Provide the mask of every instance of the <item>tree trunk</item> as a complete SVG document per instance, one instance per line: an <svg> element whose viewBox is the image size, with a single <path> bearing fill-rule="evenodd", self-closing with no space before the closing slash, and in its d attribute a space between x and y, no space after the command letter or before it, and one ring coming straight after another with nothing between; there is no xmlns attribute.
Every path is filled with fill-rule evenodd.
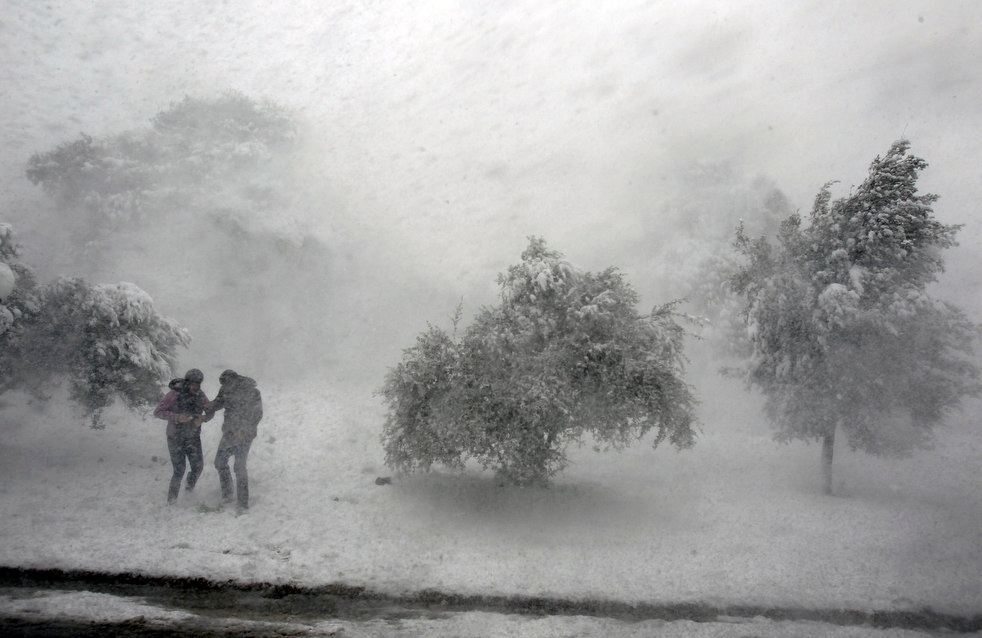
<svg viewBox="0 0 982 638"><path fill-rule="evenodd" d="M834 428L823 437L822 461L823 479L823 493L826 495L832 495L832 467L834 450L835 428Z"/></svg>

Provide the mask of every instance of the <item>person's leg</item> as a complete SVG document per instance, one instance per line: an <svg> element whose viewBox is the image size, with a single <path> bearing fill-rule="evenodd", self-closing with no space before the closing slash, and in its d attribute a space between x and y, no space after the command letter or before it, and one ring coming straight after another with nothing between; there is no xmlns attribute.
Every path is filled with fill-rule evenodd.
<svg viewBox="0 0 982 638"><path fill-rule="evenodd" d="M168 503L172 503L176 501L186 467L184 447L178 437L167 436L168 447L173 469L173 473L170 482L168 493Z"/></svg>
<svg viewBox="0 0 982 638"><path fill-rule="evenodd" d="M248 509L249 501L249 490L248 485L247 462L248 456L251 445L251 440L235 446L235 455L234 468L236 480L236 494L238 507L242 509Z"/></svg>
<svg viewBox="0 0 982 638"><path fill-rule="evenodd" d="M219 476L223 501L231 502L233 493L231 472L228 466L229 458L234 454L234 446L225 445L223 440L216 453L214 464Z"/></svg>
<svg viewBox="0 0 982 638"><path fill-rule="evenodd" d="M197 481L203 470L203 451L199 432L195 431L193 435L191 435L186 439L187 453L190 464L190 471L187 478L186 491L193 491Z"/></svg>

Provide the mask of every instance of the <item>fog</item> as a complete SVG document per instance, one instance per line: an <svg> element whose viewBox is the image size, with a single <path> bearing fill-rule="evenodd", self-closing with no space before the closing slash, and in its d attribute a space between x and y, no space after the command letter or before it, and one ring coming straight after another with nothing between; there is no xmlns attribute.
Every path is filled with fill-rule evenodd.
<svg viewBox="0 0 982 638"><path fill-rule="evenodd" d="M776 188L793 208L806 212L822 183L837 179L836 195L862 180L870 160L902 136L930 163L920 186L942 196L935 209L942 222L965 224L940 291L978 317L982 312L977 201L982 200L978 131L982 128L982 83L975 69L982 46L982 6L975 2L751 3L587 2L429 2L410 8L399 3L243 2L35 2L4 0L0 36L0 145L0 200L24 247L24 259L45 276L84 274L138 283L153 295L161 311L188 325L195 340L182 365L254 367L256 376L313 373L375 383L428 320L445 326L458 301L467 316L496 299L495 276L518 258L528 235L541 235L583 269L620 266L648 306L684 293L677 282L705 255L719 248L744 207ZM258 266L238 282L250 296L233 312L212 299L195 297L195 281L207 281L230 255L211 244L195 258L193 275L161 256L120 245L94 274L67 262L50 202L23 175L29 157L85 132L99 138L146 126L149 118L185 96L209 97L229 89L274 101L294 113L300 125L298 156L285 180L292 202L263 226L295 237L315 237L325 252L295 269Z"/></svg>

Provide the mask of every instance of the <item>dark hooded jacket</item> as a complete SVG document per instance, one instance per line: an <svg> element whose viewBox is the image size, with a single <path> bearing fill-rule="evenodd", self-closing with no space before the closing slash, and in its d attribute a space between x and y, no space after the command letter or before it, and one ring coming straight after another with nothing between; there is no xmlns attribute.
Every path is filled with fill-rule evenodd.
<svg viewBox="0 0 982 638"><path fill-rule="evenodd" d="M179 434L188 434L198 430L199 426L195 425L191 422L181 424L177 422L177 417L183 414L189 414L193 416L201 416L205 422L212 418L213 413L208 413L205 408L208 403L208 398L202 390L192 393L185 390L185 379L178 378L170 381L169 386L170 391L158 405L154 411L154 416L167 421L167 436L175 436Z"/></svg>
<svg viewBox="0 0 982 638"><path fill-rule="evenodd" d="M262 418L263 412L261 394L254 379L236 374L223 382L219 391L213 402L206 408L209 419L217 410L224 409L224 419L222 427L223 436L221 445L225 446L236 445L251 441L256 437L258 424Z"/></svg>

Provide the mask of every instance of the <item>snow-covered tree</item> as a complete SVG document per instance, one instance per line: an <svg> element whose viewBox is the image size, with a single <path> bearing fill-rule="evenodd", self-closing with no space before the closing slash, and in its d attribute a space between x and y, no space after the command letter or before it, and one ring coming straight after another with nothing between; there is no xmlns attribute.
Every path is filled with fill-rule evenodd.
<svg viewBox="0 0 982 638"><path fill-rule="evenodd" d="M623 264L636 274L639 290L643 296L684 299L680 307L699 326L686 344L686 351L696 374L719 366L720 357L737 358L746 350L746 340L740 327L740 300L728 287L725 275L739 260L732 248L733 228L742 221L750 234L775 233L781 220L795 210L773 179L751 172L739 162L723 160L687 162L658 177L657 193L651 192L652 211L639 220L638 232L624 236L625 244L619 250L629 262Z"/></svg>
<svg viewBox="0 0 982 638"><path fill-rule="evenodd" d="M380 392L389 408L383 434L387 463L400 470L428 469L434 462L459 470L470 457L515 483L543 482L566 466L566 447L589 434L602 447L621 448L655 428L654 446L667 439L678 448L691 447L694 399L683 377L682 331L669 304L643 316L636 311L638 296L614 267L598 273L578 271L539 238L532 238L519 263L500 276L501 304L483 309L461 338L430 325L389 374Z"/></svg>
<svg viewBox="0 0 982 638"><path fill-rule="evenodd" d="M249 271L256 250L269 254L272 243L288 248L297 238L288 209L291 194L284 178L294 157L297 123L285 109L271 102L260 102L233 91L212 99L186 97L151 118L149 126L97 139L84 133L45 152L35 153L27 162L26 177L41 188L55 204L56 228L69 235L64 242L66 266L88 278L115 277L121 254L131 255L128 266L138 265L140 256L151 255L156 269L161 269L161 253L170 256L179 251L184 262L213 253L228 244L239 244L210 269L219 277ZM130 270L143 278L140 269Z"/></svg>
<svg viewBox="0 0 982 638"><path fill-rule="evenodd" d="M958 226L941 224L931 208L937 196L917 193L917 175L928 163L910 153L908 141L895 142L887 154L872 161L867 179L849 196L832 201L828 184L819 192L807 226L797 214L784 221L774 245L765 238L753 240L740 228L735 243L746 260L731 278L732 288L743 296L751 349L747 370L749 383L763 391L767 415L777 429L777 440L822 440L825 493L832 492L832 463L836 431L844 432L851 447L872 454L905 454L930 442L934 427L966 397L979 395L979 373L971 358L978 328L954 305L932 298L926 289L943 270L942 250L953 246Z"/></svg>
<svg viewBox="0 0 982 638"><path fill-rule="evenodd" d="M691 180L690 199L679 202L679 209L686 212L690 222L683 226L683 239L676 242L673 234L669 262L674 266L664 271L674 277L679 277L687 304L686 309L701 321L697 350L713 359L738 357L745 354L748 345L742 328L741 301L728 284L727 275L738 267L740 257L732 246L732 229L739 223L752 235L771 234L777 231L782 220L794 211L787 198L773 183L763 178L754 179L748 185L724 166L695 174L702 179ZM688 264L677 270L674 264Z"/></svg>
<svg viewBox="0 0 982 638"><path fill-rule="evenodd" d="M67 210L102 232L114 225L144 221L147 215L166 215L171 211L190 205L198 210L267 204L278 195L269 178L277 161L281 160L294 145L297 125L285 110L272 102L259 102L233 91L214 99L186 98L151 118L151 127L97 139L85 134L45 152L33 154L26 168L27 178L65 205Z"/></svg>
<svg viewBox="0 0 982 638"><path fill-rule="evenodd" d="M70 272L91 281L133 280L152 294L193 330L202 356L231 356L247 365L293 369L314 363L329 340L330 323L323 321L323 305L310 301L328 297L333 256L324 240L304 226L311 202L300 198L300 175L309 159L300 152L300 119L280 105L232 92L215 97L186 97L153 116L147 126L103 137L83 135L30 157L25 175L47 195L48 206L38 205L37 223L44 226L45 245L59 245L59 250L44 256L55 273Z"/></svg>
<svg viewBox="0 0 982 638"><path fill-rule="evenodd" d="M82 405L95 427L101 427L101 411L119 397L130 408L150 407L159 400L163 384L171 377L177 348L189 345L189 336L179 325L157 314L150 296L133 284L91 285L80 279L63 279L47 285L37 285L30 270L15 260L17 252L9 225L0 225L0 264L11 262L18 275L12 294L0 302L0 393L20 386L43 397L54 384L67 380L70 385L72 398Z"/></svg>

